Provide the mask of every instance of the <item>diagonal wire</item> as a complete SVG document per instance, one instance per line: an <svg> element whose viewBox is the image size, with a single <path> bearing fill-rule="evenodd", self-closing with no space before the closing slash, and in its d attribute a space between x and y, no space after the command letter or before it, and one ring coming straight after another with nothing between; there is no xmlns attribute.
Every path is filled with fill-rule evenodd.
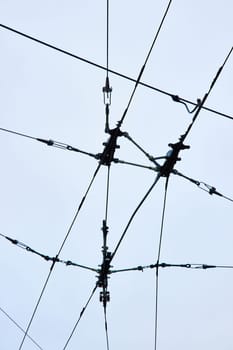
<svg viewBox="0 0 233 350"><path fill-rule="evenodd" d="M0 306L0 311L13 323L14 323L17 328L20 329L25 335L25 332L23 328L2 308ZM27 338L31 340L34 344L35 346L41 350L43 350L43 348L28 334L27 333Z"/></svg>
<svg viewBox="0 0 233 350"><path fill-rule="evenodd" d="M95 171L90 183L83 198L82 199L69 228L63 241L56 256L56 258L58 258L64 246L65 242L66 242L81 209L85 201L87 195L100 168L101 164L100 163ZM41 300L46 288L52 273L54 267L56 262L56 260L54 260L52 264L48 275L44 284L41 292L35 307L28 325L24 336L20 345L19 350L21 350L28 332L32 323Z"/></svg>
<svg viewBox="0 0 233 350"><path fill-rule="evenodd" d="M118 242L114 251L111 256L111 261L112 261L116 253L119 248L119 247L127 232L129 227L133 220L136 214L143 204L153 189L157 183L161 176L161 175L162 174L158 173L155 180L142 199L132 214L121 236L119 241Z"/></svg>
<svg viewBox="0 0 233 350"><path fill-rule="evenodd" d="M66 55L70 56L76 59L93 66L99 69L105 70L106 72L106 67L89 60L86 59L59 48L55 46L38 39L26 34L19 31L3 24L0 24L0 27L31 40L36 42L44 46L48 47ZM153 86L149 84L139 81L138 84L147 88L165 95L170 97L176 102L184 102L190 104L194 106L198 106L198 104L197 103L187 99L177 96L179 95L174 95L174 94ZM115 75L135 83L137 82L137 80L133 78L121 73L111 69L108 69L109 72ZM208 111L223 117L233 120L233 117L227 114L220 112L208 107L202 106L201 108Z"/></svg>
<svg viewBox="0 0 233 350"><path fill-rule="evenodd" d="M36 304L26 330L25 331L23 338L19 347L19 350L21 350L25 341L26 338L28 334L28 332L30 328L36 313L41 300L46 288L50 278L52 272L55 265L54 262L51 267L48 275L42 289L39 297Z"/></svg>
<svg viewBox="0 0 233 350"><path fill-rule="evenodd" d="M75 324L75 325L72 330L70 335L67 340L64 347L63 346L63 350L65 350L67 347L70 341L73 336L76 329L85 311L93 296L97 288L97 283L96 285L92 291L90 297L89 296L88 300L83 308L77 321Z"/></svg>
<svg viewBox="0 0 233 350"><path fill-rule="evenodd" d="M162 240L163 234L164 222L166 205L167 193L169 177L166 178L165 186L165 190L163 206L162 215L161 225L160 232L159 245L157 258L156 275L155 297L155 344L154 349L156 350L157 348L158 328L158 311L159 291L159 266L161 251Z"/></svg>
<svg viewBox="0 0 233 350"><path fill-rule="evenodd" d="M219 196L229 201L233 202L233 199L229 197L224 195L221 193L217 191L215 187L207 184L207 183L197 180L194 179L181 173L175 169L173 169L172 173L181 177L189 181L194 184L200 189L212 195L214 194ZM203 185L204 187L201 186Z"/></svg>
<svg viewBox="0 0 233 350"><path fill-rule="evenodd" d="M170 0L166 9L163 17L160 24L158 29L155 35L154 39L147 55L144 63L140 71L138 76L133 90L126 108L121 119L118 123L119 128L122 124L125 118L132 101L138 86L145 68L150 56L156 42L161 29L163 25L164 21L166 17L171 4L172 0Z"/></svg>
<svg viewBox="0 0 233 350"><path fill-rule="evenodd" d="M230 50L223 63L220 67L210 85L208 92L205 94L198 107L191 122L186 131L182 136L181 134L180 141L182 142L185 140L194 124L200 112L202 107L206 101L214 86L220 75L230 56L233 50L233 46Z"/></svg>
<svg viewBox="0 0 233 350"><path fill-rule="evenodd" d="M0 236L3 237L9 241L13 244L22 249L26 250L26 252L29 252L34 254L42 258L48 262L49 261L58 262L66 265L67 266L74 266L89 270L93 271L94 272L98 272L98 269L96 269L83 265L73 262L69 260L62 260L57 257L52 257L48 255L42 253L30 247L24 243L5 235L1 233L0 232Z"/></svg>

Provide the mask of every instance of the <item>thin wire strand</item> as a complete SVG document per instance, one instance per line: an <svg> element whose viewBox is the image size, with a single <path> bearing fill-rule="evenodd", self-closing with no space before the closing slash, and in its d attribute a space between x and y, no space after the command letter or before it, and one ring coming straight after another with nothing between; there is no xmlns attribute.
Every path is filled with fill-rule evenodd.
<svg viewBox="0 0 233 350"><path fill-rule="evenodd" d="M166 178L165 187L165 191L163 205L162 215L160 233L159 243L157 259L156 276L155 296L155 344L154 348L155 350L157 349L158 329L158 312L159 292L159 266L161 251L162 241L164 225L165 211L166 207L167 193L169 177Z"/></svg>
<svg viewBox="0 0 233 350"><path fill-rule="evenodd" d="M36 304L26 330L25 331L23 338L19 347L19 350L21 350L25 341L26 338L28 334L28 332L30 328L36 313L41 300L46 288L50 278L52 272L55 265L54 262L51 267L48 275L44 284L41 292Z"/></svg>
<svg viewBox="0 0 233 350"><path fill-rule="evenodd" d="M109 0L107 0L107 9L106 20L107 24L106 33L106 72L108 78L109 72Z"/></svg>
<svg viewBox="0 0 233 350"><path fill-rule="evenodd" d="M25 334L25 330L10 316L7 312L0 307L0 310L12 323ZM28 334L27 333L27 338L31 340L34 344L34 345L41 350L43 350L43 348Z"/></svg>
<svg viewBox="0 0 233 350"><path fill-rule="evenodd" d="M61 53L69 56L88 64L93 66L96 68L101 69L106 71L106 67L89 60L86 59L59 48L55 46L38 39L26 34L19 31L3 24L0 24L0 27L31 40L36 42L40 44L41 45L48 47ZM176 97L176 102L181 101L192 105L193 106L197 106L197 102L194 102L190 100L180 97L164 90L153 86L149 84L139 81L138 84L147 88L155 91L170 97L174 100L174 97ZM202 106L201 108L205 110L220 116L233 120L233 116L217 111L209 107ZM108 73L109 72L124 79L131 81L135 83L137 82L137 79L133 78L121 73L111 69L108 69Z"/></svg>
<svg viewBox="0 0 233 350"><path fill-rule="evenodd" d="M154 39L147 55L144 63L140 71L137 79L133 90L126 108L121 119L118 123L119 128L122 124L125 118L132 101L144 71L150 56L153 49L158 38L158 36L162 27L169 10L172 0L170 0L164 14L159 26L159 27L155 35Z"/></svg>
<svg viewBox="0 0 233 350"><path fill-rule="evenodd" d="M87 302L83 308L77 321L75 324L75 325L72 330L70 335L67 340L64 347L63 346L63 350L65 350L67 347L70 341L73 336L76 329L85 311L93 296L97 288L97 284L92 291L90 296Z"/></svg>
<svg viewBox="0 0 233 350"><path fill-rule="evenodd" d="M109 345L109 341L108 326L107 317L106 304L104 307L104 316L105 330L106 342L107 350L108 350L110 349Z"/></svg>

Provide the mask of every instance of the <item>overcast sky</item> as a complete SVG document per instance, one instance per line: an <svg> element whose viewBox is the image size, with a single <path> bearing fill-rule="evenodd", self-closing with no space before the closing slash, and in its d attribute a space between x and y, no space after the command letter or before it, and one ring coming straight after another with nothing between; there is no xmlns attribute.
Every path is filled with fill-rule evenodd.
<svg viewBox="0 0 233 350"><path fill-rule="evenodd" d="M106 72L0 28L1 62L0 104L1 118L0 127L40 138L57 140L94 154L102 152L104 143L109 137L104 133L105 110L102 93ZM98 164L97 160L84 155L47 146L34 140L0 131L1 159L0 205L1 209L0 233L18 240L46 255L55 257L59 249ZM192 101L203 97L232 46L233 23L232 18L233 5L231 0L173 0L165 21L141 80L158 88ZM233 345L232 325L233 321L233 269L190 269L174 268L159 269L158 336L157 350L173 349L186 350L231 350ZM232 202L215 195L211 196L183 178L171 174L169 182L160 262L175 264L198 264L233 265L232 247L233 243ZM106 1L55 1L1 0L0 5L1 23L102 65L106 66ZM155 288L155 270L149 269L142 272L136 271L111 274L109 281L110 301L107 306L110 350L143 349L154 350ZM95 272L56 263L28 333L45 350L59 350L63 348L97 280ZM181 152L181 161L174 167L185 175L213 186L225 196L233 198L232 177L233 121L228 118L202 110L185 142L192 147ZM109 67L133 78L137 78L169 1L110 0ZM169 149L168 144L177 142L191 121L193 115L188 113L184 105L175 102L168 96L139 85L121 129L126 132L152 156L164 156ZM22 328L26 329L50 269L50 263L0 237L0 308L10 315ZM102 165L59 258L95 268L102 262L102 224L105 214L107 167ZM161 178L135 217L112 263L115 269L154 264L157 259L165 179ZM155 179L157 172L122 164L111 164L108 222L109 229L108 242L109 252L113 251L131 215ZM99 288L87 308L71 340L67 349L106 349L103 306L99 301ZM233 73L233 56L230 56L205 105L233 117L232 91ZM134 86L131 82L110 73L110 83L113 89L110 111L110 127L114 128L122 116ZM0 348L4 350L19 349L24 334L0 311ZM115 157L125 161L154 166L135 146L122 136L118 141ZM22 350L38 349L28 337L23 344Z"/></svg>

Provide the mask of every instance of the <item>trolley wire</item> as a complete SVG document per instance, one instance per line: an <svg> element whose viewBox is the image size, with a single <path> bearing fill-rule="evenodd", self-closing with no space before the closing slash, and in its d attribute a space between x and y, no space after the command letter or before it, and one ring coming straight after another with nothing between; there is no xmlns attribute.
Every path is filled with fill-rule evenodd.
<svg viewBox="0 0 233 350"><path fill-rule="evenodd" d="M25 332L23 328L6 312L1 306L0 309L0 310L15 326L25 334ZM31 340L36 347L41 350L43 350L43 348L28 334L27 333L27 338Z"/></svg>
<svg viewBox="0 0 233 350"><path fill-rule="evenodd" d="M132 101L138 86L144 71L150 56L153 49L158 38L158 36L162 27L169 10L172 0L170 0L164 14L159 26L159 27L156 33L153 41L145 60L143 65L136 80L135 85L130 97L126 108L122 116L122 117L118 123L119 128L122 124L125 118Z"/></svg>
<svg viewBox="0 0 233 350"><path fill-rule="evenodd" d="M110 349L109 344L109 339L108 328L107 315L106 304L104 307L104 315L105 331L106 340L107 350L109 350Z"/></svg>
<svg viewBox="0 0 233 350"><path fill-rule="evenodd" d="M55 50L61 53L72 57L83 62L93 66L99 69L106 70L105 66L101 65L77 55L73 54L70 52L57 47L46 42L33 37L3 24L0 24L0 27L7 30L24 37L28 39ZM197 107L198 103L179 96L170 92L164 90L138 80L138 84L147 88L155 91L165 95L171 97L174 102L183 103L187 103L193 106ZM201 108L205 110L220 116L233 120L233 116L218 111L212 108L203 106ZM133 78L121 73L111 69L108 69L108 72L127 80L137 83L137 79Z"/></svg>
<svg viewBox="0 0 233 350"><path fill-rule="evenodd" d="M75 325L72 330L71 333L68 338L63 348L63 350L65 350L67 347L70 341L73 336L76 329L80 321L83 316L84 312L86 311L87 307L91 300L93 296L94 295L97 288L97 283L91 293L90 298L89 296L88 300L82 310L76 323L75 324Z"/></svg>
<svg viewBox="0 0 233 350"><path fill-rule="evenodd" d="M155 295L155 328L154 349L156 350L157 348L158 328L158 311L159 291L159 269L161 250L162 242L164 226L165 212L166 207L167 195L168 186L169 176L166 179L165 185L165 189L163 205L162 214L161 224L160 231L159 242L156 267L156 276Z"/></svg>

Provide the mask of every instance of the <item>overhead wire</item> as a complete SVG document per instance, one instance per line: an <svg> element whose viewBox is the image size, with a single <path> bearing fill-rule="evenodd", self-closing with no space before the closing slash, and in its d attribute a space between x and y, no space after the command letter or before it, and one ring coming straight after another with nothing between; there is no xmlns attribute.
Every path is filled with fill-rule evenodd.
<svg viewBox="0 0 233 350"><path fill-rule="evenodd" d="M21 332L25 333L25 331L11 316L1 307L0 306L0 311L17 327ZM28 334L27 333L27 338L31 340L33 343L38 349L43 350L43 348Z"/></svg>
<svg viewBox="0 0 233 350"><path fill-rule="evenodd" d="M97 288L97 283L96 285L92 291L90 297L89 296L88 300L82 310L76 323L75 324L75 325L72 330L71 333L68 338L63 348L63 350L65 350L67 347L70 341L73 336L76 329L80 321L83 316L84 312L86 311L87 307L91 300Z"/></svg>
<svg viewBox="0 0 233 350"><path fill-rule="evenodd" d="M96 169L89 185L81 201L72 221L70 225L63 241L60 247L56 256L56 258L52 263L49 273L42 288L41 292L34 309L23 338L19 348L19 350L21 350L26 338L26 336L30 328L40 303L49 281L53 270L56 263L56 260L59 256L68 238L76 220L82 207L84 203L88 193L100 168L101 164L99 162L97 169Z"/></svg>
<svg viewBox="0 0 233 350"><path fill-rule="evenodd" d="M159 268L161 251L163 234L164 227L165 211L166 207L167 195L168 186L169 176L166 178L165 185L165 190L163 203L162 216L160 230L159 243L158 248L156 268L156 275L155 294L155 330L154 345L154 349L157 350L158 327L158 311L159 291Z"/></svg>
<svg viewBox="0 0 233 350"><path fill-rule="evenodd" d="M162 19L160 23L159 27L157 30L151 46L145 60L143 65L138 75L134 88L132 92L125 110L122 116L122 117L118 123L118 125L120 128L125 118L129 108L131 104L136 91L142 76L146 66L151 54L159 35L159 34L164 22L169 10L172 0L169 0L169 2L166 9Z"/></svg>
<svg viewBox="0 0 233 350"><path fill-rule="evenodd" d="M106 70L105 66L101 65L65 50L64 50L46 42L33 37L3 24L0 24L0 27L7 30L24 37L28 39L55 50L61 53L72 57L83 62L93 66L99 69ZM165 95L171 97L174 102L179 102L183 103L184 102L192 105L197 107L198 103L179 96L172 93L143 82L139 80L138 84L147 88L155 91ZM202 106L201 108L205 110L223 117L233 120L233 116L220 112L210 107ZM127 80L137 83L137 79L133 78L121 73L111 69L108 69L108 72Z"/></svg>

